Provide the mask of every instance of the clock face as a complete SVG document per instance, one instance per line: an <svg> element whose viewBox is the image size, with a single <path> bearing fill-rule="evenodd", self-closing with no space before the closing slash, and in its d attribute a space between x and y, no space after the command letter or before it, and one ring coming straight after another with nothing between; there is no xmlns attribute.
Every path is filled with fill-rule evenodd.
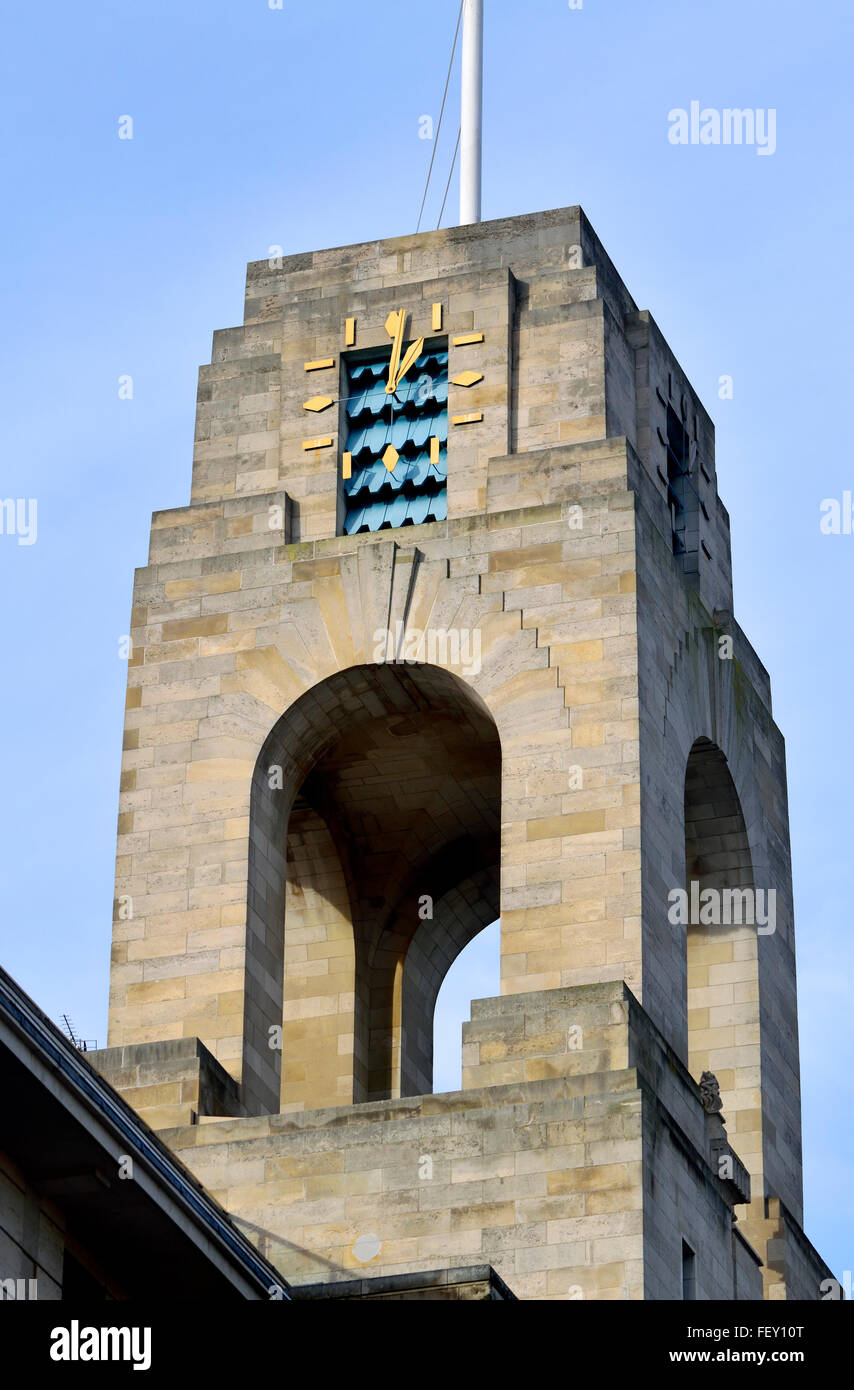
<svg viewBox="0 0 854 1390"><path fill-rule="evenodd" d="M438 338L426 343L421 339L404 352L403 344L370 353L347 354L343 359L346 424L344 451L344 533L349 535L444 519L447 513L448 339ZM407 371L398 376L401 359ZM394 391L387 389L395 379Z"/></svg>

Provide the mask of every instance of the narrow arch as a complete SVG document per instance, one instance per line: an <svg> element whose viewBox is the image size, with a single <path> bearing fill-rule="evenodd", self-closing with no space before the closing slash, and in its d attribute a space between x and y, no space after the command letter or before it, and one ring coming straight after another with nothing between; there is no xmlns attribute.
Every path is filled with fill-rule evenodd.
<svg viewBox="0 0 854 1390"><path fill-rule="evenodd" d="M497 917L501 757L498 730L483 701L461 678L437 666L389 664L348 668L311 687L279 720L261 750L253 779L250 819L248 934L256 989L247 991L245 1033L262 1051L271 1026L282 1025L281 1079L270 1080L283 1110L294 1110L411 1093L430 1073L432 1042L424 1044L418 1010L431 1012L452 945ZM479 920L460 885L485 871L491 875L488 920ZM440 911L431 924L419 916L419 902L428 895ZM420 1001L414 984L420 961L427 993ZM422 923L436 929L418 934Z"/></svg>
<svg viewBox="0 0 854 1390"><path fill-rule="evenodd" d="M434 1005L433 1018L433 1053L432 1058L433 1092L455 1092L479 1085L483 1079L478 1070L479 1046L466 1050L465 1027L471 1020L474 1001L493 998L501 994L500 971L501 922L499 917L475 935L454 961L443 980Z"/></svg>
<svg viewBox="0 0 854 1390"><path fill-rule="evenodd" d="M706 924L692 920L686 929L687 970L688 1064L696 1080L707 1070L715 1073L720 1084L729 1136L741 1158L755 1175L761 1168L761 1127L758 957L757 927L754 920L755 880L746 825L738 793L723 751L707 737L695 741L687 762L685 785L685 872L690 904L693 884L695 904L707 890L716 890L717 920Z"/></svg>
<svg viewBox="0 0 854 1390"><path fill-rule="evenodd" d="M498 918L500 911L500 867L497 862L455 884L434 906L432 917L419 922L406 955L402 977L400 1091L403 1096L431 1093L433 1089L433 1059L434 1015L439 992L449 971L461 953L478 934Z"/></svg>

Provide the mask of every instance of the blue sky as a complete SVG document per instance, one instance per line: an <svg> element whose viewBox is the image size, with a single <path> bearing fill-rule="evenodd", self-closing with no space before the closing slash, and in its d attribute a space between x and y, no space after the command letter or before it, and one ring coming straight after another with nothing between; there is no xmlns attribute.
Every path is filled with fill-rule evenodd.
<svg viewBox="0 0 854 1390"><path fill-rule="evenodd" d="M145 564L150 512L188 502L197 365L209 359L212 331L241 321L244 265L278 243L287 253L414 231L432 146L418 137L421 115L437 117L459 0L412 6L321 0L269 9L268 0L48 3L7 11L0 74L5 211L0 227L0 283L5 321L0 378L0 496L38 499L37 543L0 535L0 598L6 660L0 695L0 844L4 905L0 960L54 1019L68 1011L83 1034L105 1041L115 824L125 671L117 652L127 626L134 566ZM716 422L719 488L732 516L737 616L772 675L776 718L786 736L797 915L808 1234L838 1270L854 1268L854 1227L850 1183L854 1099L847 1029L854 954L847 906L852 768L849 734L854 536L820 534L820 503L854 488L849 436L852 196L850 172L852 8L841 0L721 0L709 7L678 0L584 0L580 10L561 0L487 0L484 215L491 218L581 202L638 303L653 313ZM671 145L667 113L692 103L777 111L777 152L764 158L751 147ZM455 1021L442 1024L458 1050L459 1019L471 996L497 992L493 950L480 938L445 994L457 994ZM435 225L456 133L458 106L455 80L424 226ZM133 401L118 399L118 377L133 376ZM133 116L134 139L118 140L120 116ZM720 376L733 377L733 400L718 399ZM456 1085L443 1060L438 1083Z"/></svg>

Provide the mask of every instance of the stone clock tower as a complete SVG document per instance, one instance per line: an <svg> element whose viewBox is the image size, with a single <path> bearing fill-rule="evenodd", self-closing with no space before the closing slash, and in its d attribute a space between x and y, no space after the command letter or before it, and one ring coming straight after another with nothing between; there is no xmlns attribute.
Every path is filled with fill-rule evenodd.
<svg viewBox="0 0 854 1390"><path fill-rule="evenodd" d="M800 1109L793 919L783 739L773 721L768 675L733 616L728 515L717 494L713 425L648 312L638 310L580 209L574 208L250 264L243 326L215 334L212 363L201 370L191 505L154 515L148 566L136 572L119 829L109 1044L96 1063L295 1284L492 1265L518 1298L818 1298L827 1269L802 1232ZM439 987L459 951L500 914L502 995L475 1003L463 1033L463 1091L432 1094L432 1015Z"/></svg>

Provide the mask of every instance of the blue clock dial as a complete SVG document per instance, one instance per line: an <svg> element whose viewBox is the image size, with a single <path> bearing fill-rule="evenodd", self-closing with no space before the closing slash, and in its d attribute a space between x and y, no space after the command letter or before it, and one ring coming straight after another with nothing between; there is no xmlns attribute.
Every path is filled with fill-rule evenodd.
<svg viewBox="0 0 854 1390"><path fill-rule="evenodd" d="M447 510L448 353L446 339L437 346L427 346L392 395L386 392L390 357L387 349L369 357L345 359L345 385L347 425L345 449L351 456L351 476L344 480L345 511L344 534L356 534L446 518Z"/></svg>

